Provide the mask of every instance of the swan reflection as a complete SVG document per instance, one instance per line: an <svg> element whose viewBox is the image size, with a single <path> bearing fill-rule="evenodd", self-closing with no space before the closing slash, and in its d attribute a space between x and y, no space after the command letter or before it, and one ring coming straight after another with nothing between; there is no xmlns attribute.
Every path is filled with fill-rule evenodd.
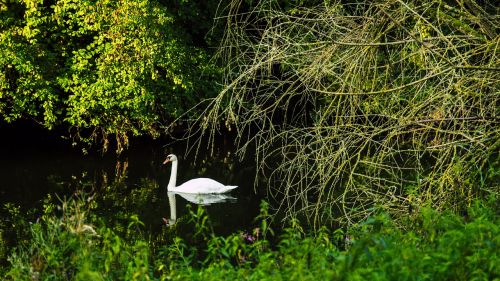
<svg viewBox="0 0 500 281"><path fill-rule="evenodd" d="M168 196L170 211L170 219L164 221L169 225L174 225L177 219L176 206L176 194L188 201L192 203L205 206L213 204L228 202L234 202L238 199L228 194L198 194L186 193L172 192L168 192Z"/></svg>
<svg viewBox="0 0 500 281"><path fill-rule="evenodd" d="M177 194L188 201L195 204L202 205L208 205L217 203L221 203L229 201L236 201L236 198L231 196L227 194L201 194L181 193L174 193Z"/></svg>

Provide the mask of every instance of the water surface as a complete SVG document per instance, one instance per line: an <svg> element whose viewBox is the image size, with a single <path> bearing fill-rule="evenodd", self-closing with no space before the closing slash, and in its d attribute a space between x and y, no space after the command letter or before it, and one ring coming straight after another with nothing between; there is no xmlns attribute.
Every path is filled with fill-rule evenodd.
<svg viewBox="0 0 500 281"><path fill-rule="evenodd" d="M206 147L200 147L196 156L192 153L185 155L189 148L187 142L131 140L131 148L119 156L110 151L104 155L95 151L85 155L80 148L71 146L71 141L63 140L55 134L47 134L43 130L27 126L21 128L0 128L2 135L0 143L0 204L11 203L26 212L32 208L40 208L43 200L48 196L64 198L83 191L88 194L93 194L98 203L98 207L95 211L109 221L124 220L132 213L136 213L145 224L147 229L153 231L160 229L164 223L163 218L171 217L168 196L166 188L170 174L170 166L161 164L168 153L175 153L179 159L178 184L196 177L208 177L229 185L240 186L229 194L236 199L227 200L222 203L214 203L205 207L216 232L222 234L252 227L262 195L256 194L254 186L255 168L251 161L241 162L237 161L230 141L222 138L217 141L213 153ZM176 196L176 214L182 220L187 221L188 210L187 205L195 205L181 196Z"/></svg>

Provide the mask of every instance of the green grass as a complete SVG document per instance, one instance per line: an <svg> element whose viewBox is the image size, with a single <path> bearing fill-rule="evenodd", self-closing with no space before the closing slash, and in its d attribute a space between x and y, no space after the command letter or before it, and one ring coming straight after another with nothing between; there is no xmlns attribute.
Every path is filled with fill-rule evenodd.
<svg viewBox="0 0 500 281"><path fill-rule="evenodd" d="M74 199L62 203L60 210L53 204L46 204L46 211L39 221L29 225L29 234L25 243L21 243L10 253L7 266L1 270L4 280L496 280L500 279L500 219L497 200L491 200L487 203L477 202L467 210L465 217L446 212L440 213L426 208L396 225L388 215L382 212L347 230L322 228L314 232L305 230L292 220L279 234L275 234L267 227L265 204L259 227L247 232L240 232L224 237L213 234L210 225L210 221L202 208L190 212L189 226L193 233L186 238L177 237L175 229L166 229L156 237L148 236L141 232L141 222L132 217L124 232L118 233L99 223L99 219L92 214L92 202Z"/></svg>

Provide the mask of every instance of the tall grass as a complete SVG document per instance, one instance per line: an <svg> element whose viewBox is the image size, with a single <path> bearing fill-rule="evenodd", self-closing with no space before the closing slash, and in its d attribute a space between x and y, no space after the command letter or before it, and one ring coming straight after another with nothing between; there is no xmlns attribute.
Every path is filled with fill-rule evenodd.
<svg viewBox="0 0 500 281"><path fill-rule="evenodd" d="M277 1L259 1L250 8L241 0L233 0L225 7L227 15L218 19L227 25L219 56L227 63L224 89L207 107L198 122L202 134L209 139L223 126L236 131L240 155L254 154L262 175L269 176L269 193L280 202L279 207L291 217L302 215L318 226L336 217L343 223L350 224L368 217L376 206L381 206L394 216L404 216L428 203L435 209L463 209L476 198L486 194L499 192L500 148L500 61L499 44L500 8L492 1L409 1L395 0L373 1L325 1L320 5L281 8Z"/></svg>

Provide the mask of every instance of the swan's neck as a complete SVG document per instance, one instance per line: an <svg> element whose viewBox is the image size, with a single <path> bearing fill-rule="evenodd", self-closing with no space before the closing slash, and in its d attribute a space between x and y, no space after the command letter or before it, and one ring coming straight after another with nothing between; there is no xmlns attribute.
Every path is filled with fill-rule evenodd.
<svg viewBox="0 0 500 281"><path fill-rule="evenodd" d="M172 164L171 173L168 185L167 187L167 191L169 191L176 187L176 183L177 169L177 165L178 165L177 161L173 161Z"/></svg>

